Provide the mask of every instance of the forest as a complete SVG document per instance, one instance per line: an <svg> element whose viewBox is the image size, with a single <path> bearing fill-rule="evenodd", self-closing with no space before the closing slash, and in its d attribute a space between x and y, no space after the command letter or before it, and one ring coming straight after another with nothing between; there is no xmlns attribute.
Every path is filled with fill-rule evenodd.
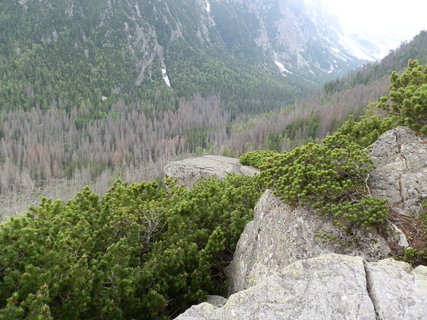
<svg viewBox="0 0 427 320"><path fill-rule="evenodd" d="M218 16L201 10L200 1L184 2L178 0L146 1L61 0L49 1L4 0L0 4L0 245L0 320L101 319L172 319L210 294L226 295L228 288L225 271L245 224L252 219L254 206L265 188L274 188L275 195L288 204L306 206L345 229L351 227L382 230L390 217L386 202L369 195L364 179L373 166L364 150L383 132L398 125L406 125L421 133L427 133L427 32L423 31L408 43L404 43L381 61L365 65L342 78L324 83L316 82L321 75L313 73L311 79L277 70L273 53L252 45L259 22L249 10L236 17L227 2L216 2L212 8ZM212 154L239 157L242 163L258 167L262 173L257 177L230 176L223 180L212 178L201 181L189 191L162 173L167 162L204 154ZM427 262L427 241L421 241L408 252L398 252L395 257L415 265ZM427 214L420 219L419 229L427 235ZM323 57L318 46L312 53ZM274 37L277 30L269 26ZM267 14L276 14L274 7Z"/></svg>
<svg viewBox="0 0 427 320"><path fill-rule="evenodd" d="M52 106L46 110L40 108L8 110L3 108L0 112L0 195L0 202L3 208L3 216L25 210L28 204L38 204L40 194L63 199L71 198L85 185L90 185L97 193L104 194L117 178L135 182L154 179L161 179L163 166L169 161L204 153L219 154L237 157L247 151L264 148L280 151L289 150L308 141L315 141L333 132L352 114L357 118L363 114L363 109L370 103L386 93L389 84L388 75L392 67L401 71L409 56L426 62L427 32L422 32L410 42L391 53L381 62L372 64L352 73L345 78L325 84L324 89L310 96L276 110L263 100L269 112L253 115L249 113L234 112L227 106L231 101L216 94L211 96L196 95L186 98L167 97L161 93L154 97L154 105L147 102L128 102L123 98L108 106L108 110L93 108L89 105L72 107L68 110L60 105ZM267 98L277 101L277 97L265 94Z"/></svg>
<svg viewBox="0 0 427 320"><path fill-rule="evenodd" d="M276 195L290 205L307 206L345 230L352 228L374 228L382 233L390 213L386 202L371 195L365 182L366 176L373 167L366 149L380 134L398 125L406 125L421 133L427 133L427 101L421 98L427 95L427 66L418 64L417 60L410 60L404 74L391 73L390 94L373 103L384 112L385 116L372 115L369 111L359 122L349 118L335 133L316 143L310 142L283 154L273 150L248 152L240 158L241 162L259 167L262 174L251 177L231 175L222 180L213 177L201 181L189 190L169 178L163 180L128 184L118 180L104 196L99 196L86 187L72 199L66 202L44 198L39 206L29 208L26 213L0 224L0 320L31 319L43 320L56 319L172 319L193 304L203 301L209 293L226 295L227 290L224 269L230 262L238 239L245 225L252 218L254 205L265 188L273 188ZM427 263L427 240L404 252L395 252L395 258L407 261L415 265ZM427 234L427 207L418 230Z"/></svg>

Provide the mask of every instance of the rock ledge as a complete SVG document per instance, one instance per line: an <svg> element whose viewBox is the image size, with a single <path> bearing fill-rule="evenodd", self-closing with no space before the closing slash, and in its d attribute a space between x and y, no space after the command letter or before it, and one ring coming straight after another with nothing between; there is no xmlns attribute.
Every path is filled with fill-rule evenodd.
<svg viewBox="0 0 427 320"><path fill-rule="evenodd" d="M251 288L237 293L231 296L223 307L217 307L205 302L189 309L175 320L259 320L296 319L305 320L309 319L388 320L404 320L427 319L427 267L419 267L412 269L408 264L388 259L377 262L366 262L360 257L355 257L333 254L327 254L319 257L298 261L268 277L262 282Z"/></svg>
<svg viewBox="0 0 427 320"><path fill-rule="evenodd" d="M175 161L168 164L164 167L164 171L167 175L177 179L182 184L188 187L190 187L202 178L207 178L214 175L220 178L224 178L229 174L238 174L250 176L258 174L259 170L253 167L241 165L239 159L227 157L211 155L204 155L206 156L186 159L179 161Z"/></svg>

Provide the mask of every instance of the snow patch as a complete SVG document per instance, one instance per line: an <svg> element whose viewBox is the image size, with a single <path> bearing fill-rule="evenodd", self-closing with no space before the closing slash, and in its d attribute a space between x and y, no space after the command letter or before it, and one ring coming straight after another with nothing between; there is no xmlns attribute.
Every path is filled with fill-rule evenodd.
<svg viewBox="0 0 427 320"><path fill-rule="evenodd" d="M341 53L332 52L333 56L340 60L346 62L348 62L350 58L346 55L340 52ZM335 61L337 60L332 60Z"/></svg>
<svg viewBox="0 0 427 320"><path fill-rule="evenodd" d="M168 87L171 87L171 84L168 76L167 73L166 69L161 68L163 69L161 69L162 72L162 76L165 82Z"/></svg>
<svg viewBox="0 0 427 320"><path fill-rule="evenodd" d="M141 14L141 12L138 4L136 4L135 7L138 17L142 17Z"/></svg>
<svg viewBox="0 0 427 320"><path fill-rule="evenodd" d="M283 64L276 60L274 60L275 63L279 69L281 73L285 73L284 72L289 74L293 74L294 73L290 71L285 68Z"/></svg>
<svg viewBox="0 0 427 320"><path fill-rule="evenodd" d="M103 96L101 98L102 101L106 101L108 98L109 97Z"/></svg>

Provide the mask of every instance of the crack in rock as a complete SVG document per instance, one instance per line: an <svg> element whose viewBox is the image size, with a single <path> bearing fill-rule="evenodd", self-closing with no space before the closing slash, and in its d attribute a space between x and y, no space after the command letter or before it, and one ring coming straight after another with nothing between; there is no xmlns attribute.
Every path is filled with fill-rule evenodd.
<svg viewBox="0 0 427 320"><path fill-rule="evenodd" d="M401 199L401 203L403 208L404 208L404 203L405 203L403 195L402 177L402 174L399 174L399 195Z"/></svg>
<svg viewBox="0 0 427 320"><path fill-rule="evenodd" d="M404 143L399 141L398 131L394 132L394 133L396 144L398 150L398 154L400 155L403 160L406 169L409 169L408 164L407 158L406 157L402 151L402 147Z"/></svg>
<svg viewBox="0 0 427 320"><path fill-rule="evenodd" d="M375 313L375 319L377 320L381 320L379 313L377 309L377 302L373 294L372 293L372 282L371 278L370 273L367 267L367 263L364 259L363 263L365 272L366 286L367 292L370 299L372 303Z"/></svg>
<svg viewBox="0 0 427 320"><path fill-rule="evenodd" d="M371 172L368 183L372 195L387 200L392 207L401 214L410 215L418 215L422 209L421 202L427 195L427 172L426 168L427 158L427 146L419 143L420 137L409 128L402 127L398 127L383 134L379 138L373 145L370 154L376 169Z"/></svg>

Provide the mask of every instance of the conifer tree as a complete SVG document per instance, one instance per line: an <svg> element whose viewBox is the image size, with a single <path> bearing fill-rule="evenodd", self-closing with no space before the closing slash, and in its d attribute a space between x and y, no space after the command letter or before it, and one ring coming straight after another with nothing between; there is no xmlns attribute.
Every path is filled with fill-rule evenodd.
<svg viewBox="0 0 427 320"><path fill-rule="evenodd" d="M390 115L399 117L400 123L422 133L427 134L427 66L423 65L419 65L418 61L414 60L409 60L407 68L403 74L399 76L397 72L393 72L390 78L391 85L389 98L383 96L377 106L387 111Z"/></svg>

